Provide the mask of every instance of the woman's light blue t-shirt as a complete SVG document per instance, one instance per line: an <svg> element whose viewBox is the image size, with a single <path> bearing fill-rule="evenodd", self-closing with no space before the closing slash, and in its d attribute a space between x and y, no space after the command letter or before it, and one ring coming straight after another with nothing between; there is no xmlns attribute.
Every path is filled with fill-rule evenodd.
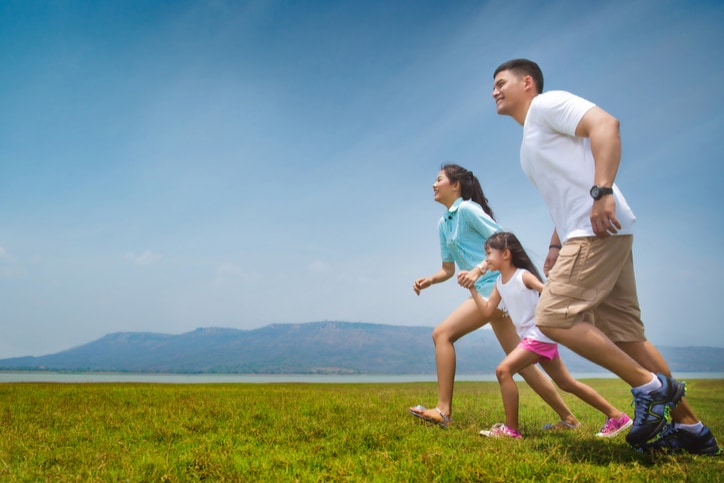
<svg viewBox="0 0 724 483"><path fill-rule="evenodd" d="M439 221L439 230L442 262L455 262L459 269L469 271L482 262L486 258L484 244L488 237L497 231L501 231L501 227L488 215L483 211L482 207L475 202L458 198ZM495 271L490 271L478 278L475 284L477 291L486 298L490 296L499 272Z"/></svg>

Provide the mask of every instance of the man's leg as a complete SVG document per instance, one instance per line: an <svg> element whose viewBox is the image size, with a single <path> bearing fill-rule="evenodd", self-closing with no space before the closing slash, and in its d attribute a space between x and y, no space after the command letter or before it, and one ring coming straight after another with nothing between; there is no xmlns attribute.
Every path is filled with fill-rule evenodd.
<svg viewBox="0 0 724 483"><path fill-rule="evenodd" d="M643 449L655 451L677 452L684 451L694 454L713 455L718 455L722 452L709 428L704 425L697 417L684 397L681 401L671 412L673 423L667 424L657 439L652 442L643 445ZM631 343L617 343L623 350L647 369L670 376L670 370L665 360L656 347L648 341Z"/></svg>
<svg viewBox="0 0 724 483"><path fill-rule="evenodd" d="M663 357L656 347L648 341L642 342L625 342L616 343L619 347L642 366L652 372L672 376L668 365ZM676 406L671 412L672 419L676 422L683 424L696 424L699 420L683 397L681 403Z"/></svg>
<svg viewBox="0 0 724 483"><path fill-rule="evenodd" d="M536 310L536 322L544 334L584 357L616 374L631 386L635 404L634 424L626 439L629 443L636 446L643 444L663 429L669 412L682 398L686 386L665 375L655 376L617 346L611 340L644 341L645 337L636 294L632 255L633 238L629 236L618 236L605 239L590 237L567 240L550 274Z"/></svg>
<svg viewBox="0 0 724 483"><path fill-rule="evenodd" d="M586 322L579 322L566 329L562 328L540 327L541 331L549 338L567 347L578 354L596 364L607 369L618 376L632 387L636 387L644 385L651 381L652 373L640 365L611 341L601 331L591 324Z"/></svg>

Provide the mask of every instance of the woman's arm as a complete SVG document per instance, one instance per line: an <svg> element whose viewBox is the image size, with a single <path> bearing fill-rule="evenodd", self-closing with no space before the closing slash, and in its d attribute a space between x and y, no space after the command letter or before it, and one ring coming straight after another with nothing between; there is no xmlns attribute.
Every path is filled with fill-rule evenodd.
<svg viewBox="0 0 724 483"><path fill-rule="evenodd" d="M453 276L455 272L455 266L454 262L443 262L440 270L435 274L429 277L423 277L416 280L413 284L413 289L418 296L422 290L427 288L434 284L444 282Z"/></svg>

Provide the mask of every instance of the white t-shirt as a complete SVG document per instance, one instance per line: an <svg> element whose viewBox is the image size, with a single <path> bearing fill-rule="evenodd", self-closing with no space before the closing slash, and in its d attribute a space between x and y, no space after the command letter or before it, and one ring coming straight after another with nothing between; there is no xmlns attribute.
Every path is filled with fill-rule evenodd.
<svg viewBox="0 0 724 483"><path fill-rule="evenodd" d="M596 104L564 91L549 91L534 97L524 123L524 130L520 153L521 164L525 173L543 197L560 238L563 242L569 238L595 235L590 222L590 212L593 201L589 192L594 183L595 167L589 139L575 136L575 131L582 117ZM622 226L619 235L631 234L635 217L618 187L614 183L613 187L616 204L616 215Z"/></svg>
<svg viewBox="0 0 724 483"><path fill-rule="evenodd" d="M525 270L518 268L509 281L505 283L501 282L503 277L499 276L496 281L496 287L512 321L521 340L527 338L540 342L555 343L554 341L546 337L535 324L535 311L539 296L538 292L525 286L522 277Z"/></svg>

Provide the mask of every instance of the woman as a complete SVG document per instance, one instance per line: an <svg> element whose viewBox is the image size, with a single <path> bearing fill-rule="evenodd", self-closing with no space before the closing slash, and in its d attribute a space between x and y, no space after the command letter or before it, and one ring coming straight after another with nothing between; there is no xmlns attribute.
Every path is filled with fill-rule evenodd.
<svg viewBox="0 0 724 483"><path fill-rule="evenodd" d="M433 185L434 199L448 208L438 225L441 245L442 267L435 275L414 280L413 289L417 295L429 286L449 280L455 273L455 264L459 266L458 283L465 287L475 286L480 294L487 300L494 286L499 272L487 272L484 247L486 239L501 228L495 221L478 179L471 172L455 164L447 164L442 167ZM468 298L434 329L432 335L435 346L438 388L438 403L432 410L421 406L409 408L410 414L444 427L452 422L452 401L456 364L454 344L458 339L490 322L497 339L506 354L515 349L520 341L512 322L505 312L499 309L488 319L483 318L472 298ZM579 424L558 393L550 380L535 366L530 366L519 373L526 381L558 414L568 425L557 425L554 427L575 427Z"/></svg>

